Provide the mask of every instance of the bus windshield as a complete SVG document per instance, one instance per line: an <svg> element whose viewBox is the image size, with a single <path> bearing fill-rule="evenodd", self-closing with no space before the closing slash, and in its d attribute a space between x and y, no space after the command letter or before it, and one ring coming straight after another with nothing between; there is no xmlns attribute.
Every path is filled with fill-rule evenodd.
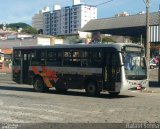
<svg viewBox="0 0 160 129"><path fill-rule="evenodd" d="M142 53L140 52L135 52L131 51L133 52L125 52L123 56L124 66L125 68L126 78L131 80L138 79L146 79L147 77L147 73L145 59Z"/></svg>

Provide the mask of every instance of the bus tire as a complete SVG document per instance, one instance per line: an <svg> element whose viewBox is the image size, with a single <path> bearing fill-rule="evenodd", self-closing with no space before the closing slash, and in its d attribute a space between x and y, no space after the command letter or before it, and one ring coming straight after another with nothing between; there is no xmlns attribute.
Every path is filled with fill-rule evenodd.
<svg viewBox="0 0 160 129"><path fill-rule="evenodd" d="M100 94L100 91L98 91L98 87L97 87L96 83L91 82L87 84L85 88L85 90L88 96L96 96Z"/></svg>
<svg viewBox="0 0 160 129"><path fill-rule="evenodd" d="M150 69L154 69L154 66L152 65L151 64Z"/></svg>
<svg viewBox="0 0 160 129"><path fill-rule="evenodd" d="M41 77L37 77L34 79L33 86L34 90L37 92L46 92L50 89L47 87L46 86L44 83L43 79Z"/></svg>
<svg viewBox="0 0 160 129"><path fill-rule="evenodd" d="M109 92L110 96L114 97L118 96L120 92Z"/></svg>

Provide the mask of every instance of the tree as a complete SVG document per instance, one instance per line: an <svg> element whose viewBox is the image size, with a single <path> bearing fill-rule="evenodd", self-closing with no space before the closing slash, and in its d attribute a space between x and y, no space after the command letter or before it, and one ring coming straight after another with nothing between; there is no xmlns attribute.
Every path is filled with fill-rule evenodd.
<svg viewBox="0 0 160 129"><path fill-rule="evenodd" d="M11 28L11 30L16 31L18 31L19 28L23 28L22 29L27 27L31 27L31 26L25 23L13 23L9 24L6 24L6 28ZM3 24L0 24L0 29L4 28L3 27Z"/></svg>
<svg viewBox="0 0 160 129"><path fill-rule="evenodd" d="M141 38L139 37L132 37L130 38L133 43L141 43ZM144 43L144 37L142 40L142 43Z"/></svg>
<svg viewBox="0 0 160 129"><path fill-rule="evenodd" d="M24 29L23 27L22 33L33 34L38 34L38 32L35 28L29 27L25 27Z"/></svg>
<svg viewBox="0 0 160 129"><path fill-rule="evenodd" d="M102 40L102 42L114 42L115 44L115 42L112 38L108 37L104 37Z"/></svg>
<svg viewBox="0 0 160 129"><path fill-rule="evenodd" d="M0 23L0 29L4 28L3 27L2 23L1 25Z"/></svg>
<svg viewBox="0 0 160 129"><path fill-rule="evenodd" d="M10 23L12 24L7 24L7 28L17 28L15 29L22 28L31 27L31 26L25 23Z"/></svg>
<svg viewBox="0 0 160 129"><path fill-rule="evenodd" d="M38 34L43 34L43 29L39 29L38 32Z"/></svg>

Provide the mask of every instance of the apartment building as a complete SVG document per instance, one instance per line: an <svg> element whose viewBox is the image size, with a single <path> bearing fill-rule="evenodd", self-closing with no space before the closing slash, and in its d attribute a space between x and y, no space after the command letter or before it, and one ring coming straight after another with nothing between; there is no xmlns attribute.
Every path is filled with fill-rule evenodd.
<svg viewBox="0 0 160 129"><path fill-rule="evenodd" d="M78 5L73 5L71 8L71 16L70 18L71 20L70 33L77 33L77 31L81 29L84 25L92 19L97 19L97 8L94 6L82 4Z"/></svg>
<svg viewBox="0 0 160 129"><path fill-rule="evenodd" d="M51 12L47 12L43 13L43 34L50 35L51 35Z"/></svg>
<svg viewBox="0 0 160 129"><path fill-rule="evenodd" d="M63 35L71 33L70 32L70 7L68 6L69 7L65 7L61 9L61 16L59 18L61 22L61 26L60 24L61 27L61 31L60 34Z"/></svg>
<svg viewBox="0 0 160 129"><path fill-rule="evenodd" d="M61 32L61 21L59 17L61 16L61 10L56 10L52 12L51 15L51 35L59 35Z"/></svg>
<svg viewBox="0 0 160 129"><path fill-rule="evenodd" d="M97 19L97 8L94 6L84 4L80 4L80 0L73 0L73 6L69 6L61 8L59 7L61 6L56 6L52 12L47 12L43 13L43 33L47 35L60 35L73 34L78 33L79 30L88 22L92 19ZM56 8L57 7L59 8Z"/></svg>
<svg viewBox="0 0 160 129"><path fill-rule="evenodd" d="M44 7L44 9L40 10L39 13L35 14L32 18L32 27L37 29L38 30L43 30L43 14L44 12L48 12L49 11L49 7Z"/></svg>

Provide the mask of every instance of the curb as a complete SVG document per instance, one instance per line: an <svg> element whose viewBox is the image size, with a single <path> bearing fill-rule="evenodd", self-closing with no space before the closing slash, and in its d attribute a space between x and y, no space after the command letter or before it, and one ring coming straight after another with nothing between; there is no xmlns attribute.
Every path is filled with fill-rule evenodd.
<svg viewBox="0 0 160 129"><path fill-rule="evenodd" d="M153 91L151 87L151 89L149 88L147 89L145 89L140 92L147 93L160 93L160 89L156 91L154 89Z"/></svg>
<svg viewBox="0 0 160 129"><path fill-rule="evenodd" d="M10 83L15 84L17 84L13 81L11 80L1 80L0 78L0 83L5 83L10 84L8 83L12 84Z"/></svg>

